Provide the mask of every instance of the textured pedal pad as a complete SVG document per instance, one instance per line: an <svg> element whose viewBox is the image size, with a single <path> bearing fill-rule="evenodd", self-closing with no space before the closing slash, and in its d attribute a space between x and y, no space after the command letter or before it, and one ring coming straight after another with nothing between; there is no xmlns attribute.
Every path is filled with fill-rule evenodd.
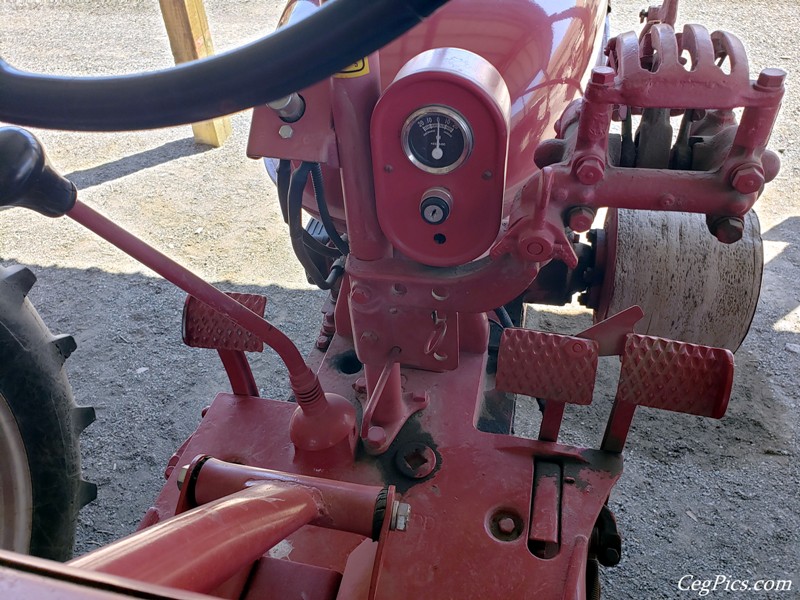
<svg viewBox="0 0 800 600"><path fill-rule="evenodd" d="M583 405L591 404L598 362L598 342L589 339L546 333L519 328L506 328L503 333L500 342L496 380L497 390L526 395L550 401Z"/></svg>
<svg viewBox="0 0 800 600"><path fill-rule="evenodd" d="M725 349L708 347L649 336L631 334L627 336L622 358L621 372L616 399L625 403L721 419L726 410L732 387L734 364L732 353Z"/></svg>
<svg viewBox="0 0 800 600"><path fill-rule="evenodd" d="M185 302L183 314L183 340L185 344L191 347L254 352L263 352L263 342L249 331L244 329L214 309L190 295ZM260 295L230 292L226 294L257 314L263 317L267 301L265 297Z"/></svg>

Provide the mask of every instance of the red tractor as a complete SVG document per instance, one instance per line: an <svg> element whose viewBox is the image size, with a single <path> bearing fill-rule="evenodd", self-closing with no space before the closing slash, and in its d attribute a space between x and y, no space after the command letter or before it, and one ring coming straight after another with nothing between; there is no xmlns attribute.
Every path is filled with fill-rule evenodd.
<svg viewBox="0 0 800 600"><path fill-rule="evenodd" d="M265 297L223 293L78 200L75 187L53 171L34 135L15 127L0 128L0 203L73 219L186 291L182 337L187 345L217 350L230 380L231 392L217 394L199 425L166 465L167 482L135 534L62 564L0 551L0 585L7 597L114 598L599 598L599 567L617 565L624 547L607 499L622 472L622 452L637 405L716 418L725 414L732 384L734 351L747 333L760 289L761 240L752 207L780 164L766 147L781 102L785 72L768 68L751 80L744 48L734 35L693 25L675 29L676 0L643 11L644 30L608 38L607 2L334 0L326 3L290 1L276 34L233 52L161 72L115 78L53 78L21 72L0 61L0 120L21 125L103 131L152 128L192 122L255 106L247 155L263 159L275 183L295 253L312 283L330 292L316 346L306 359L290 339L264 319ZM91 409L74 407L60 366L75 346L70 337L51 337L25 298L34 278L28 269L10 266L0 273L0 436L3 546L63 560L70 551L76 510L94 494L80 479L76 437L93 418ZM620 381L602 440L592 450L558 443L565 405L590 405L600 356L620 356ZM566 304L575 295L596 314L594 326L571 335L522 328L523 303ZM291 401L261 398L245 353L275 350L289 370ZM515 395L536 397L541 413L533 440L513 434ZM608 209L603 226L592 230L599 209ZM698 271L685 277L684 255Z"/></svg>

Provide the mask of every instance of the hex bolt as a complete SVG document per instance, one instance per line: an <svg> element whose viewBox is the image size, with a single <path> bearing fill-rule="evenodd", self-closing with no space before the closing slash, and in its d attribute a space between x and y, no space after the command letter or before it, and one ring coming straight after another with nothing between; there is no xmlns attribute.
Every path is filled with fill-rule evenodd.
<svg viewBox="0 0 800 600"><path fill-rule="evenodd" d="M514 519L509 516L507 516L500 519L497 523L498 528L501 533L508 535L512 534L515 530L516 526Z"/></svg>
<svg viewBox="0 0 800 600"><path fill-rule="evenodd" d="M737 242L742 238L744 226L743 219L738 217L721 217L709 223L709 228L712 234L721 242L727 244L731 244Z"/></svg>
<svg viewBox="0 0 800 600"><path fill-rule="evenodd" d="M606 66L599 66L592 69L591 78L592 83L605 86L609 86L613 84L616 76L616 72L613 68Z"/></svg>
<svg viewBox="0 0 800 600"><path fill-rule="evenodd" d="M286 139L290 139L293 135L293 128L289 125L284 125L279 128L278 132L281 138Z"/></svg>
<svg viewBox="0 0 800 600"><path fill-rule="evenodd" d="M581 159L576 166L575 173L576 178L584 185L591 185L599 182L603 177L605 168L605 164L599 159L593 156L588 156Z"/></svg>
<svg viewBox="0 0 800 600"><path fill-rule="evenodd" d="M386 432L384 428L379 426L371 426L368 431L367 437L365 441L368 446L375 448L382 446L386 442L387 438Z"/></svg>
<svg viewBox="0 0 800 600"><path fill-rule="evenodd" d="M324 351L329 347L331 341L330 337L324 334L320 334L317 339L315 343L315 347L319 350Z"/></svg>
<svg viewBox="0 0 800 600"><path fill-rule="evenodd" d="M740 167L734 171L731 181L732 186L739 192L743 194L751 194L759 191L764 184L764 175L760 168L754 165L749 165Z"/></svg>
<svg viewBox="0 0 800 600"><path fill-rule="evenodd" d="M406 531L409 524L411 508L409 504L404 502L394 501L392 508L392 511L390 523L390 530L402 531Z"/></svg>
<svg viewBox="0 0 800 600"><path fill-rule="evenodd" d="M776 68L768 68L761 71L757 80L756 87L764 89L776 89L781 88L787 75L784 70Z"/></svg>
<svg viewBox="0 0 800 600"><path fill-rule="evenodd" d="M570 229L575 232L585 232L590 229L594 220L596 213L592 208L585 206L577 206L569 210L567 216L567 222Z"/></svg>

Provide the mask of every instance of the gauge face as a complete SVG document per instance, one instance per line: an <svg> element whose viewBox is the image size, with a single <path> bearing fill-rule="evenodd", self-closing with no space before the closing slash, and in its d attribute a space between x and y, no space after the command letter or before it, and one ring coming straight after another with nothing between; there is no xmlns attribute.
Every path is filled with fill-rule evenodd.
<svg viewBox="0 0 800 600"><path fill-rule="evenodd" d="M462 164L470 154L473 142L472 133L466 120L454 110L443 106L432 105L419 109L410 115L403 126L402 141L404 151L409 160L422 170L436 174L448 173Z"/></svg>

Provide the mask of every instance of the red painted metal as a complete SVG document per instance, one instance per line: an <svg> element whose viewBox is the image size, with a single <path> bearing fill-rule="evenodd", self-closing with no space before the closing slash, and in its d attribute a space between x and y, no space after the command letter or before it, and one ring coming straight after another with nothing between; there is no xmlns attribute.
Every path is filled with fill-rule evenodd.
<svg viewBox="0 0 800 600"><path fill-rule="evenodd" d="M121 575L147 582L191 591L208 592L214 590L287 536L321 515L320 496L312 489L292 484L271 482L258 484L139 531L123 539L70 561L70 566L116 575Z"/></svg>
<svg viewBox="0 0 800 600"><path fill-rule="evenodd" d="M196 298L188 296L184 305L182 325L184 343L191 347L231 350L243 352L263 352L263 342L250 331L236 324L230 319ZM226 292L226 294L262 318L266 307L266 297L260 295Z"/></svg>
<svg viewBox="0 0 800 600"><path fill-rule="evenodd" d="M364 568L361 560L351 565L361 574L350 573L350 555L366 538L320 528L303 528L287 539L292 549L287 560L342 571L349 590L364 589L366 576L377 598L405 598L439 594L437 590L467 597L475 591L472 580L462 575L480 566L483 573L512 568L519 576L491 585L492 595L515 597L524 589L548 597L561 597L565 585L574 588L579 582L566 579L579 576L581 559L573 554L587 551L581 540L589 537L598 513L619 473L620 463L610 454L585 450L581 451L556 444L482 433L472 425L481 407L484 355L462 353L459 367L455 372L435 373L403 368L400 375L406 389L429 389L430 405L415 418L420 434L431 437L439 461L434 473L414 482L393 470L393 455L374 456L360 452L355 463L335 465L323 470L327 480L383 486L387 481L403 485L402 499L413 507L407 532L388 531L378 561L379 568ZM288 439L286 429L294 407L287 403L223 395L218 396L183 454L188 457L202 451L228 461L247 455L249 465L316 477L320 471L286 453ZM560 503L561 524L559 552L551 559L539 559L528 549L527 534L509 542L496 539L490 522L499 509L529 531L535 467L533 459L538 458L562 465L564 476L574 483L565 484ZM336 369L324 364L319 371L326 388L353 398L350 380L342 381ZM174 473L155 506L161 519L169 517L177 502ZM328 361L348 350L347 342L336 335L328 352ZM220 423L237 430L237 436L224 435ZM234 466L237 472L247 473L247 467Z"/></svg>
<svg viewBox="0 0 800 600"><path fill-rule="evenodd" d="M191 295L260 338L277 352L289 369L290 383L298 403L297 412L291 426L293 443L306 452L338 448L337 460L351 460L355 438L355 415L352 405L339 396L324 394L316 375L310 370L292 341L260 316L208 283L79 201L67 215L130 255Z"/></svg>
<svg viewBox="0 0 800 600"><path fill-rule="evenodd" d="M251 331L280 355L290 372L290 376L305 380L309 370L297 347L288 337L249 309L111 221L81 202L77 201L68 216L96 234L111 243L180 288L247 330Z"/></svg>
<svg viewBox="0 0 800 600"><path fill-rule="evenodd" d="M732 353L727 349L714 348L630 333L627 338L622 359L622 366L617 395L617 400L627 403L721 419L726 410L732 387L734 362Z"/></svg>
<svg viewBox="0 0 800 600"><path fill-rule="evenodd" d="M393 82L385 89L372 114L371 133L376 202L381 228L397 250L421 263L436 266L461 265L483 254L496 239L502 218L509 122L510 98L504 81L495 67L481 56L456 48L440 48L417 55L402 68ZM472 133L473 147L469 156L454 170L445 174L424 172L408 159L400 139L400 133L409 116L425 106L445 106L462 117ZM422 218L420 204L430 194L448 195L452 200L448 218L437 224L429 224Z"/></svg>
<svg viewBox="0 0 800 600"><path fill-rule="evenodd" d="M184 305L182 325L182 335L184 343L191 347L196 347L217 349L234 393L246 395L259 395L259 391L246 356L244 352L263 352L263 342L251 332L238 325L194 297L188 296ZM227 292L229 296L263 318L266 305L266 297L259 295Z"/></svg>
<svg viewBox="0 0 800 600"><path fill-rule="evenodd" d="M499 71L509 91L511 103L506 198L513 198L531 175L534 152L539 141L546 137L568 102L581 92L587 71L593 65L601 47L607 4L604 0L558 0L554 2L540 2L533 0L507 0L500 7L495 3L478 0L454 0L423 23L380 51L382 88L386 88L407 61L422 52L435 48L461 48L483 57Z"/></svg>
<svg viewBox="0 0 800 600"><path fill-rule="evenodd" d="M725 414L730 396L733 378L733 355L729 350L702 346L635 334L629 334L626 339L620 379L615 400L601 447L608 452L622 452L637 405L715 418L721 418Z"/></svg>
<svg viewBox="0 0 800 600"><path fill-rule="evenodd" d="M339 168L339 160L336 135L331 118L331 81L326 79L300 92L307 108L300 120L289 123L281 119L277 112L265 105L255 107L247 149L247 156L252 158L265 157L279 157L291 160L324 163L333 168ZM279 22L278 27L290 26L315 11L315 3L304 1L293 1L288 4Z"/></svg>
<svg viewBox="0 0 800 600"><path fill-rule="evenodd" d="M587 69L594 65L601 46L607 4L606 0L561 0L546 3L533 0L504 0L502 10L483 0L451 0L445 7L401 38L381 50L379 69L381 91L389 86L403 66L419 53L436 48L460 48L482 56L498 70L509 90L511 103L506 196L512 199L530 177L536 145L552 128L567 103L582 91ZM278 120L267 116L268 108L256 108L248 150L250 157L280 157L314 160L332 155L319 153L330 145L329 137L318 138L322 132L329 132L329 122L313 128L302 125L302 119L292 126L296 134L288 141L280 137ZM344 209L338 170L324 170L331 214L344 226ZM313 118L323 120L330 115L325 107L328 101L317 97L313 87L300 92L304 97L313 95L321 113ZM281 23L288 23L301 6L309 3L290 0ZM317 210L309 195L304 207L314 214ZM345 154L340 140L337 157ZM344 125L340 122L335 128L338 135ZM361 163L356 168L360 169L371 163Z"/></svg>
<svg viewBox="0 0 800 600"><path fill-rule="evenodd" d="M307 115L291 124L264 106L256 110L247 154L324 163L330 209L352 248L334 307L328 305L315 375L292 342L263 319L263 305L225 295L79 202L69 215L197 298L187 309L187 341L219 349L235 394L218 394L196 431L169 462L167 483L135 535L74 561L71 565L244 598L282 597L301 588L308 598L386 599L419 597L585 599L587 558L596 553L598 518L622 469L621 452L637 405L719 418L725 412L732 382L732 357L727 351L632 334L643 312L635 306L573 337L510 328L502 334L496 388L543 398L545 407L537 441L480 431L488 410L486 370L489 329L486 313L519 297L551 259L578 267L573 231L586 230L599 206L703 212L722 229L719 239L734 241L737 217L745 213L777 170L777 160L765 148L783 93L783 72L767 70L751 83L742 46L734 36L688 25L680 35L656 19L674 20L674 2L649 11L645 35L624 34L609 44L609 66L594 68L583 98L571 103L592 60L607 5L599 0L541 2L509 0L502 8L477 0L458 0L385 50L303 92ZM694 133L717 132L733 124L709 109L745 108L729 148L715 147L691 169L623 167L610 142L610 121L655 109L695 114ZM422 172L406 155L401 138L408 116L425 106L443 106L466 118L474 138L473 153L449 173ZM621 379L600 451L575 448L557 443L565 404L590 404L599 355L622 355ZM297 404L260 398L243 351L259 349L264 341L286 361ZM420 198L433 189L448 201L449 216L435 227L421 220ZM291 2L284 23L316 9L311 2ZM361 373L344 372L341 361L355 352L365 367ZM554 124L557 136L534 149ZM683 51L691 57L691 69L679 64ZM188 464L180 490L178 466ZM714 62L729 59L729 75Z"/></svg>
<svg viewBox="0 0 800 600"><path fill-rule="evenodd" d="M80 569L57 562L11 552L0 549L0 597L6 599L45 600L118 600L137 598L146 598L152 600L209 600L209 596L192 592L150 584L122 577Z"/></svg>
<svg viewBox="0 0 800 600"><path fill-rule="evenodd" d="M187 492L191 497L194 505L205 505L263 482L301 486L316 492L319 514L309 521L312 525L345 531L377 539L376 522L376 510L383 497L384 502L389 499L388 518L391 508L391 498L395 493L384 486L372 486L325 479L289 472L283 472L225 462L211 458L194 459L186 478ZM383 521L381 517L377 522L378 529Z"/></svg>
<svg viewBox="0 0 800 600"><path fill-rule="evenodd" d="M643 318L644 314L641 308L637 306L633 306L597 323L591 327L577 334L576 337L591 339L598 342L598 356L623 355L628 334L633 333L635 325Z"/></svg>
<svg viewBox="0 0 800 600"><path fill-rule="evenodd" d="M373 261L390 256L390 247L379 225L374 199L375 191L369 167L372 163L369 139L370 116L380 94L380 69L379 54L375 53L365 58L366 70L356 77L336 77L331 78L332 112L340 157L342 184L351 256L368 261Z"/></svg>
<svg viewBox="0 0 800 600"><path fill-rule="evenodd" d="M709 35L702 27L686 26L679 40L667 25L654 25L648 37L659 58L652 71L641 67L639 42L634 34L622 34L610 46L610 62L618 68L616 72L610 67L595 67L583 101L570 109L560 123L559 130L566 143L562 161L546 166L532 178L512 219L513 223L506 238L492 251L497 253L516 243L517 252L525 252L532 236L544 239L554 235L553 250L546 248L546 255L556 257L555 245L571 251L564 232L551 227L563 222L575 206L670 210L705 213L714 217L740 217L753 205L763 182L774 176L775 157L765 148L782 96L785 73L771 69L763 71L755 83L748 79L746 56L740 42L733 35L717 32ZM745 108L732 145L709 170L637 169L616 166L608 156L608 133L614 107L660 108L666 103L670 109L692 109L698 106L720 109ZM692 71L678 62L681 50L691 54ZM725 74L714 62L723 58L730 60L731 74ZM573 267L578 259L573 255L564 261ZM541 220L541 213L547 213L546 226ZM757 173L760 179L754 184L752 173Z"/></svg>
<svg viewBox="0 0 800 600"><path fill-rule="evenodd" d="M262 600L335 600L339 591L342 578L341 573L333 570L267 557L260 559L254 568L253 573L247 583L247 598Z"/></svg>
<svg viewBox="0 0 800 600"><path fill-rule="evenodd" d="M501 338L496 377L496 385L499 390L536 397L549 401L587 405L591 403L598 362L598 344L594 340L516 328L505 330Z"/></svg>
<svg viewBox="0 0 800 600"><path fill-rule="evenodd" d="M560 511L562 483L561 478L561 470L559 465L544 460L536 462L535 469L530 529L528 536L529 543L534 554L542 558L553 558L557 553L560 540Z"/></svg>
<svg viewBox="0 0 800 600"><path fill-rule="evenodd" d="M257 396L261 394L260 393L248 361L245 352L229 350L218 350L218 354L231 384L231 388L234 394Z"/></svg>

